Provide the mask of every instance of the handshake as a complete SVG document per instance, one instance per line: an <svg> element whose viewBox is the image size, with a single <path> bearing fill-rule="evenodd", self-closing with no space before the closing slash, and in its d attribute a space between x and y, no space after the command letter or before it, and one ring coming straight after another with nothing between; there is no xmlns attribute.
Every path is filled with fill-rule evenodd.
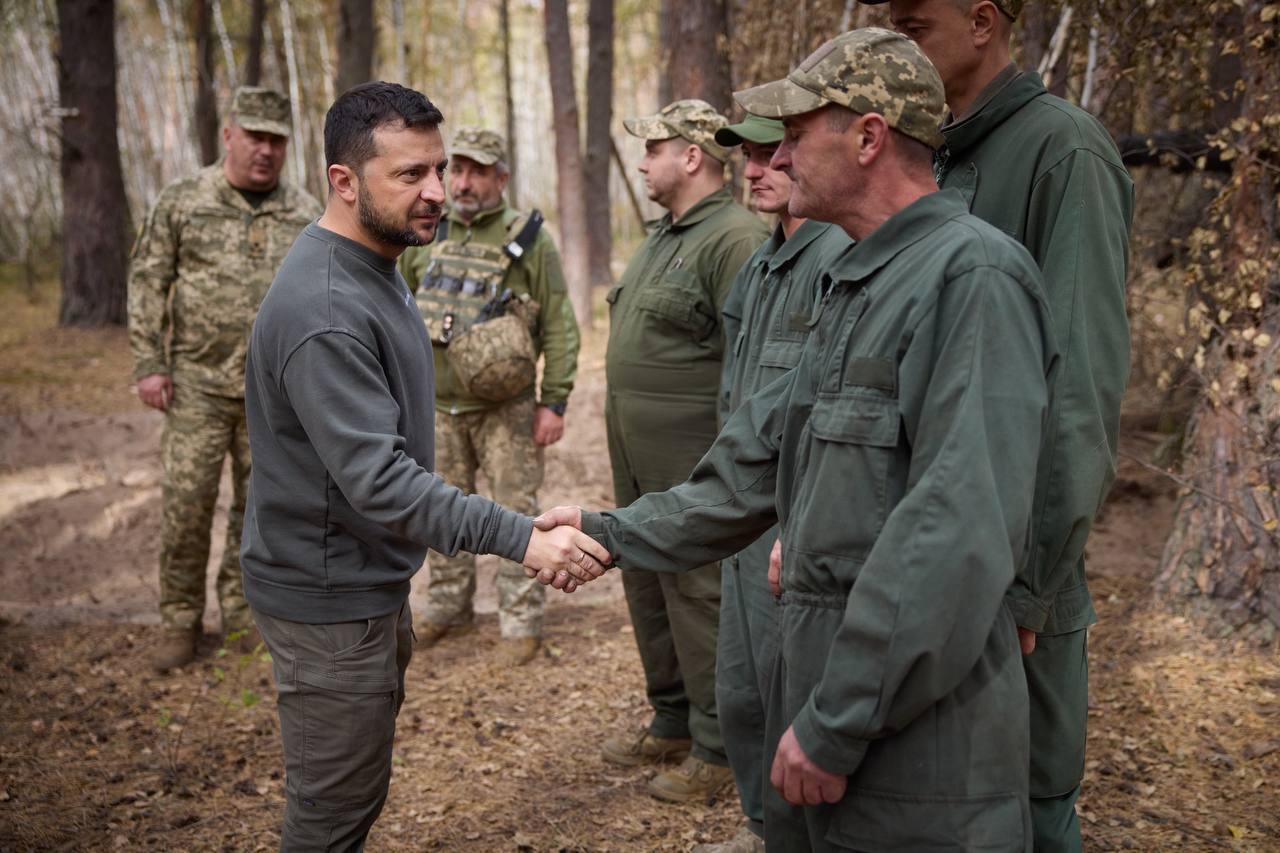
<svg viewBox="0 0 1280 853"><path fill-rule="evenodd" d="M529 578L535 578L541 583L571 593L579 586L603 575L613 562L608 551L593 538L581 532L581 507L565 506L551 509L534 519L534 530L529 541L522 563Z"/></svg>

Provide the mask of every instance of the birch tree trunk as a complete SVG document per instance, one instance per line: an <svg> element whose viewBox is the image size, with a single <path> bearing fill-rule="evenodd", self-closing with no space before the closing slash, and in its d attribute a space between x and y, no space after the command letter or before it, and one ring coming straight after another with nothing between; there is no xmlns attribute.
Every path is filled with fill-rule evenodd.
<svg viewBox="0 0 1280 853"><path fill-rule="evenodd" d="M589 276L593 286L612 285L611 259L612 235L610 189L611 120L612 116L614 11L613 0L590 0L588 11L588 49L586 138L584 164L585 200L587 227Z"/></svg>
<svg viewBox="0 0 1280 853"><path fill-rule="evenodd" d="M574 86L572 47L570 33L567 0L544 0L545 37L552 104L557 180L557 200L561 238L561 248L570 297L579 326L585 328L592 327L592 310L590 294L590 273L587 251L582 154L579 133L579 117Z"/></svg>
<svg viewBox="0 0 1280 853"><path fill-rule="evenodd" d="M339 94L352 87L369 81L373 74L374 29L373 0L339 0L338 45L338 69L336 88Z"/></svg>
<svg viewBox="0 0 1280 853"><path fill-rule="evenodd" d="M59 325L87 327L124 324L125 318L127 245L130 232L117 135L116 61L114 39L114 0L59 0L57 61L62 143L61 174L63 199L75 200L62 206L62 284Z"/></svg>
<svg viewBox="0 0 1280 853"><path fill-rule="evenodd" d="M195 39L195 80L194 123L201 165L209 165L217 160L220 152L218 136L219 126L216 97L214 89L214 45L210 0L195 0L192 4L192 26Z"/></svg>
<svg viewBox="0 0 1280 853"><path fill-rule="evenodd" d="M1211 226L1220 229L1220 240L1199 236L1202 261L1195 281L1204 298L1192 312L1192 321L1210 341L1195 358L1205 386L1186 439L1183 480L1186 488L1164 556L1157 588L1171 606L1201 615L1221 634L1238 633L1265 643L1274 642L1280 622L1280 377L1280 247L1277 199L1280 194L1280 126L1270 119L1280 111L1280 64L1274 61L1280 39L1279 16L1265 17L1263 0L1248 0L1243 5L1243 24L1239 39L1243 93L1241 118L1232 124L1237 136L1228 142L1234 165L1231 180L1211 210Z"/></svg>

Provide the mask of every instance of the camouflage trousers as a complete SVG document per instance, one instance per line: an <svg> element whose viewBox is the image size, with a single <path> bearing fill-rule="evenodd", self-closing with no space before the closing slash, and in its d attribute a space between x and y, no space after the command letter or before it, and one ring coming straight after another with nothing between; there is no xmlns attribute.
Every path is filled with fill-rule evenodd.
<svg viewBox="0 0 1280 853"><path fill-rule="evenodd" d="M178 387L167 412L161 447L164 474L162 492L163 511L159 578L161 619L165 625L182 628L201 625L205 604L206 573L209 556L212 524L224 457L230 454L232 462L233 497L228 514L225 548L218 570L217 589L223 629L228 632L253 625L243 594L239 555L246 495L251 465L243 399L211 395L186 387Z"/></svg>
<svg viewBox="0 0 1280 853"><path fill-rule="evenodd" d="M535 403L531 398L505 403L483 411L453 415L437 411L435 416L436 470L443 479L469 493L476 492L476 471L483 470L489 482L492 500L518 512L534 516L538 512L536 493L543 479L544 450L532 440L532 425ZM423 611L425 619L439 625L461 625L473 620L473 598L476 586L475 556L463 553L451 558L431 551L428 560L427 601ZM543 586L528 578L519 564L503 559L499 564L496 581L501 635L508 638L541 636L545 593Z"/></svg>

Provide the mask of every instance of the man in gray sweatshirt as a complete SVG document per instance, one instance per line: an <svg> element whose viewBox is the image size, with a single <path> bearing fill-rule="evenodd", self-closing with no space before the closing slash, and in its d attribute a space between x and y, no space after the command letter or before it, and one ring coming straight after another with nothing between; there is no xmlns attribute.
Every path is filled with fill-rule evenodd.
<svg viewBox="0 0 1280 853"><path fill-rule="evenodd" d="M396 716L404 696L404 674L411 655L410 579L430 547L443 553L492 553L558 577L559 585L571 591L578 581L602 574L610 556L601 546L571 528L535 529L534 520L448 485L434 473L432 352L421 317L394 262L405 246L430 243L440 218L446 157L438 127L444 117L422 93L381 81L349 89L330 107L323 130L330 191L322 219L306 227L284 260L257 315L246 363L246 405L253 466L241 555L246 598L273 659L287 777L282 850L360 849L387 796Z"/></svg>

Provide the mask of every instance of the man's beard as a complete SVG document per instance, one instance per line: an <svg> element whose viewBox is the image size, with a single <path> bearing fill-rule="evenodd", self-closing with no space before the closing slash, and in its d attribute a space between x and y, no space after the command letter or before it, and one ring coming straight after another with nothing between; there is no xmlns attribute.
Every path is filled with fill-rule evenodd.
<svg viewBox="0 0 1280 853"><path fill-rule="evenodd" d="M453 209L462 216L469 218L474 217L481 213L498 207L501 203L501 196L483 201L474 195L460 197L454 197L452 203Z"/></svg>
<svg viewBox="0 0 1280 853"><path fill-rule="evenodd" d="M377 208L364 183L358 186L358 215L361 226L376 239L383 244L400 247L419 246L428 244L434 238L426 238L409 226L407 220L403 223L396 223ZM439 214L439 207L436 205L430 205L427 212Z"/></svg>

